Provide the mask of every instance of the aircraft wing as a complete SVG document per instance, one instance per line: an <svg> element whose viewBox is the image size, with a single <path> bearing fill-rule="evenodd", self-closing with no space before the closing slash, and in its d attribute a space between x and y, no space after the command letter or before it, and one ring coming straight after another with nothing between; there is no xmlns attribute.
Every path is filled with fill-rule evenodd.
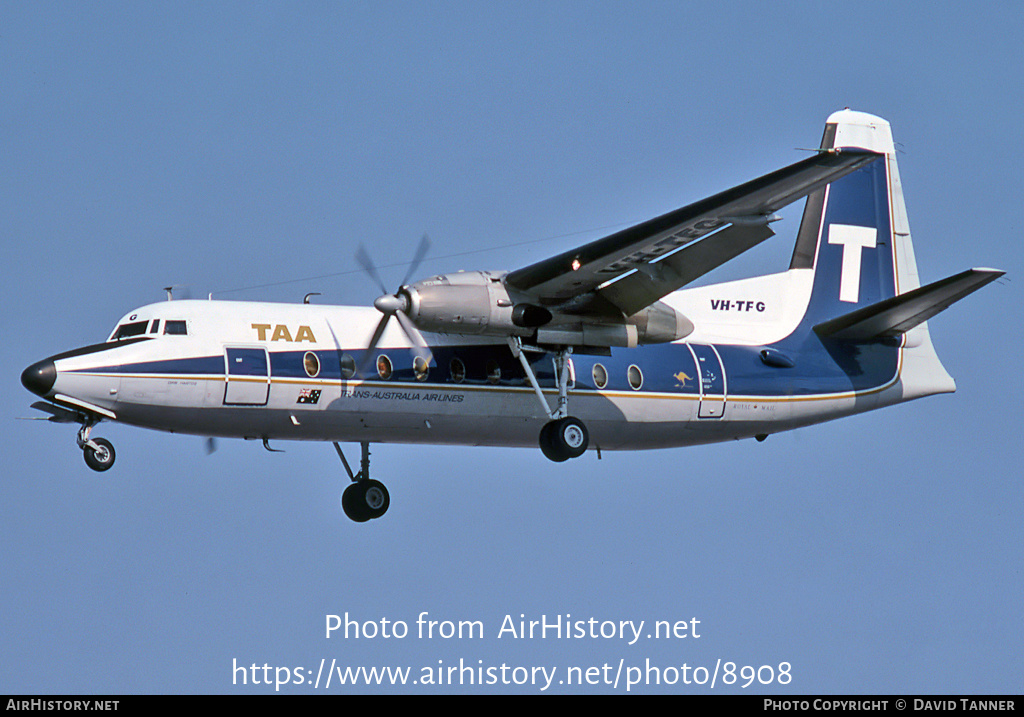
<svg viewBox="0 0 1024 717"><path fill-rule="evenodd" d="M882 156L865 150L845 148L825 151L725 191L556 256L508 273L504 283L541 305L556 306L603 287L597 292L629 316L773 235L768 225L774 212ZM626 274L631 274L616 283L602 286ZM672 252L677 252L661 261L657 260Z"/></svg>

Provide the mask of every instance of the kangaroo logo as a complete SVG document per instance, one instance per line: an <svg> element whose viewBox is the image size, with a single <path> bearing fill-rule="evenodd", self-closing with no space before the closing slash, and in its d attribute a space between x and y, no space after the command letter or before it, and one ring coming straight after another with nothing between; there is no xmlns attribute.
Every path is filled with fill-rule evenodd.
<svg viewBox="0 0 1024 717"><path fill-rule="evenodd" d="M676 387L685 387L687 381L688 381L693 379L685 373L681 371L672 376L679 382Z"/></svg>
<svg viewBox="0 0 1024 717"><path fill-rule="evenodd" d="M877 244L877 228L839 224L831 224L829 228L828 243L843 245L843 256L841 268L840 289L839 299L843 302L857 303L859 298L862 252L864 248L875 248Z"/></svg>

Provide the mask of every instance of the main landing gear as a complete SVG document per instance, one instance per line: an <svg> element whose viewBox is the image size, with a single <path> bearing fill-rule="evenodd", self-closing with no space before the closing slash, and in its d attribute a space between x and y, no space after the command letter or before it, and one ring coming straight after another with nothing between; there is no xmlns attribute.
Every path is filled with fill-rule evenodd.
<svg viewBox="0 0 1024 717"><path fill-rule="evenodd" d="M568 403L569 361L572 351L572 347L563 347L555 353L555 372L558 389L558 403L556 409L551 410L538 382L532 367L525 356L522 341L517 337L509 337L509 345L513 354L520 362L545 412L550 420L542 427L539 437L539 443L542 453L549 459L555 462L561 462L581 456L586 450L589 444L589 433L584 423L579 419L568 415Z"/></svg>
<svg viewBox="0 0 1024 717"><path fill-rule="evenodd" d="M89 439L89 435L92 428L98 421L82 421L82 426L78 431L76 442L83 451L83 455L85 462L92 470L100 472L106 471L113 466L116 456L113 446L109 440L102 438Z"/></svg>
<svg viewBox="0 0 1024 717"><path fill-rule="evenodd" d="M338 442L332 442L352 482L343 492L341 498L341 506L347 517L356 522L364 522L379 518L385 514L390 504L389 494L385 486L379 481L369 478L369 442L361 442L361 460L359 473L354 474L345 457Z"/></svg>

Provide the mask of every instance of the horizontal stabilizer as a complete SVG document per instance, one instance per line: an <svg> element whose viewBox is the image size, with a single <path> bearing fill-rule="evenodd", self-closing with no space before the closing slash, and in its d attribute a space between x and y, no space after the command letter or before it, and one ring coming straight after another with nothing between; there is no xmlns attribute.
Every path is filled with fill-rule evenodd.
<svg viewBox="0 0 1024 717"><path fill-rule="evenodd" d="M899 336L944 310L954 303L1002 276L1005 272L997 270L976 268L954 275L900 295L892 297L817 325L813 328L819 336L848 340L867 340Z"/></svg>

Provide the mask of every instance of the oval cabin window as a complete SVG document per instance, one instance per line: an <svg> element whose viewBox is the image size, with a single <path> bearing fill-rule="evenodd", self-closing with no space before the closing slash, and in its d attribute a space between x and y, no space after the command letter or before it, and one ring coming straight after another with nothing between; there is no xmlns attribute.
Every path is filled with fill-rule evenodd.
<svg viewBox="0 0 1024 717"><path fill-rule="evenodd" d="M487 364L486 368L488 381L492 384L498 384L501 379L501 368L495 360L491 360Z"/></svg>
<svg viewBox="0 0 1024 717"><path fill-rule="evenodd" d="M341 374L344 379L351 379L355 374L357 369L355 361L352 356L343 353L340 358L340 368Z"/></svg>
<svg viewBox="0 0 1024 717"><path fill-rule="evenodd" d="M460 383L465 379L466 373L466 367L462 360L458 358L453 358L450 363L450 372L451 380L456 383Z"/></svg>
<svg viewBox="0 0 1024 717"><path fill-rule="evenodd" d="M643 375L639 367L635 365L630 365L627 374L629 385L635 390L639 390L643 384Z"/></svg>
<svg viewBox="0 0 1024 717"><path fill-rule="evenodd" d="M428 378L429 365L426 359L421 356L414 357L413 368L415 376L418 381L424 381Z"/></svg>
<svg viewBox="0 0 1024 717"><path fill-rule="evenodd" d="M305 352L303 359L303 363L306 374L312 378L317 376L320 371L320 363L316 354L312 352Z"/></svg>
<svg viewBox="0 0 1024 717"><path fill-rule="evenodd" d="M377 359L376 365L378 374L380 378L386 380L391 377L393 369L390 359L382 353Z"/></svg>

